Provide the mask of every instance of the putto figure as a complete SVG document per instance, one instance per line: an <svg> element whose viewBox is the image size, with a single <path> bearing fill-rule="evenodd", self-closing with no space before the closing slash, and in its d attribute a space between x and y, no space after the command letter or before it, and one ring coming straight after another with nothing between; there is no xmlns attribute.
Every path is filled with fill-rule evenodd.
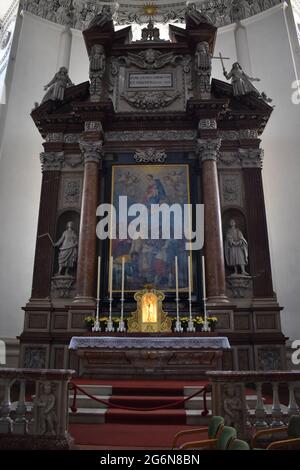
<svg viewBox="0 0 300 470"><path fill-rule="evenodd" d="M73 222L68 222L66 230L63 233L61 237L54 245L54 247L59 247L59 254L58 258L59 270L57 274L58 276L62 275L63 268L65 270L65 276L69 276L69 270L73 268L76 264L77 260L77 254L78 238L76 232L74 231L74 227Z"/></svg>
<svg viewBox="0 0 300 470"><path fill-rule="evenodd" d="M39 427L39 431L41 435L56 435L55 428L57 419L55 411L56 398L52 391L52 387L50 382L45 382L43 385L43 391L38 398L36 402L36 407L37 407L39 419L38 420Z"/></svg>
<svg viewBox="0 0 300 470"><path fill-rule="evenodd" d="M242 68L238 62L235 62L232 67L231 71L227 72L223 67L223 73L227 80L231 79L233 88L233 92L234 96L242 96L251 93L253 93L260 97L260 93L251 82L256 81L260 81L260 78L253 78L247 75L242 69Z"/></svg>
<svg viewBox="0 0 300 470"><path fill-rule="evenodd" d="M236 227L236 223L234 219L231 219L229 224L230 224L226 235L225 244L225 257L227 265L234 268L234 272L231 276L235 276L239 275L238 268L239 266L241 271L241 275L245 276L249 276L244 267L248 264L248 244L241 231Z"/></svg>
<svg viewBox="0 0 300 470"><path fill-rule="evenodd" d="M62 101L64 99L65 89L74 85L69 77L67 68L61 67L54 77L44 88L45 91L48 90L43 99L42 102L43 103L49 100L54 100L52 101L58 100Z"/></svg>

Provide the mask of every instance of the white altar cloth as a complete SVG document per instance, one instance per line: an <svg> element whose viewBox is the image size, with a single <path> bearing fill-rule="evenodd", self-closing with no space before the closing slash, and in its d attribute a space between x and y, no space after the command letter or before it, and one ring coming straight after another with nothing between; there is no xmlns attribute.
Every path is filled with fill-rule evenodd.
<svg viewBox="0 0 300 470"><path fill-rule="evenodd" d="M119 337L115 336L109 337L94 336L86 337L72 337L69 345L69 349L75 350L79 349L94 348L121 349L171 349L230 349L230 345L227 337L144 337Z"/></svg>

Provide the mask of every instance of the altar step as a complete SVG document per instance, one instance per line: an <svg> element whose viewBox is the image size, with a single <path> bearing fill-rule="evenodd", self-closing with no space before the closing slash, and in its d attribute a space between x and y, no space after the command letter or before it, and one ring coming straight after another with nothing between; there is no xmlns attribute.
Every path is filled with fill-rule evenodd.
<svg viewBox="0 0 300 470"><path fill-rule="evenodd" d="M206 417L201 416L204 407L202 395L194 397L189 400L181 402L187 397L192 395L201 389L204 385L190 385L186 386L166 381L163 385L151 382L138 384L127 382L112 385L80 384L81 388L105 403L99 403L78 391L76 406L77 413L70 413L70 423L93 424L161 424L206 425L212 412ZM253 408L256 402L256 396L251 394L247 396L248 407ZM147 409L160 407L171 403L176 406L171 408L147 411ZM211 395L207 394L207 406L211 411ZM70 396L70 406L73 400Z"/></svg>

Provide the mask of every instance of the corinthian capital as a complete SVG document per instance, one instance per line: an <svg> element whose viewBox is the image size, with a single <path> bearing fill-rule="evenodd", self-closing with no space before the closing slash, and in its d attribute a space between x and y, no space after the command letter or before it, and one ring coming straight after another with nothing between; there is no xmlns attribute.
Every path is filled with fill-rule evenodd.
<svg viewBox="0 0 300 470"><path fill-rule="evenodd" d="M241 162L242 167L245 168L262 168L263 158L264 153L262 149L256 148L258 149L239 149L239 154Z"/></svg>
<svg viewBox="0 0 300 470"><path fill-rule="evenodd" d="M80 147L84 160L85 163L90 162L94 162L98 163L102 160L103 152L103 141L88 142L86 141L80 141L79 143Z"/></svg>
<svg viewBox="0 0 300 470"><path fill-rule="evenodd" d="M42 152L40 155L40 159L42 167L42 172L47 171L57 171L61 170L64 162L64 153L62 152Z"/></svg>
<svg viewBox="0 0 300 470"><path fill-rule="evenodd" d="M221 146L221 140L222 139L219 138L215 139L198 139L197 142L197 151L199 155L202 162L208 160L212 160L216 161L218 156L219 151Z"/></svg>

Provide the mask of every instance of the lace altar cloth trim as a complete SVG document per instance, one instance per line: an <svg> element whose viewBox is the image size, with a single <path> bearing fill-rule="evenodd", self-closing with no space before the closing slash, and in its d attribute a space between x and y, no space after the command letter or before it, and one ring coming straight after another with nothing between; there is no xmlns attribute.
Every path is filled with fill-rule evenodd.
<svg viewBox="0 0 300 470"><path fill-rule="evenodd" d="M91 348L128 349L142 349L144 348L151 349L230 349L230 345L227 337L184 337L180 338L176 337L109 337L72 337L71 341L69 345L69 349L75 350L83 348Z"/></svg>

